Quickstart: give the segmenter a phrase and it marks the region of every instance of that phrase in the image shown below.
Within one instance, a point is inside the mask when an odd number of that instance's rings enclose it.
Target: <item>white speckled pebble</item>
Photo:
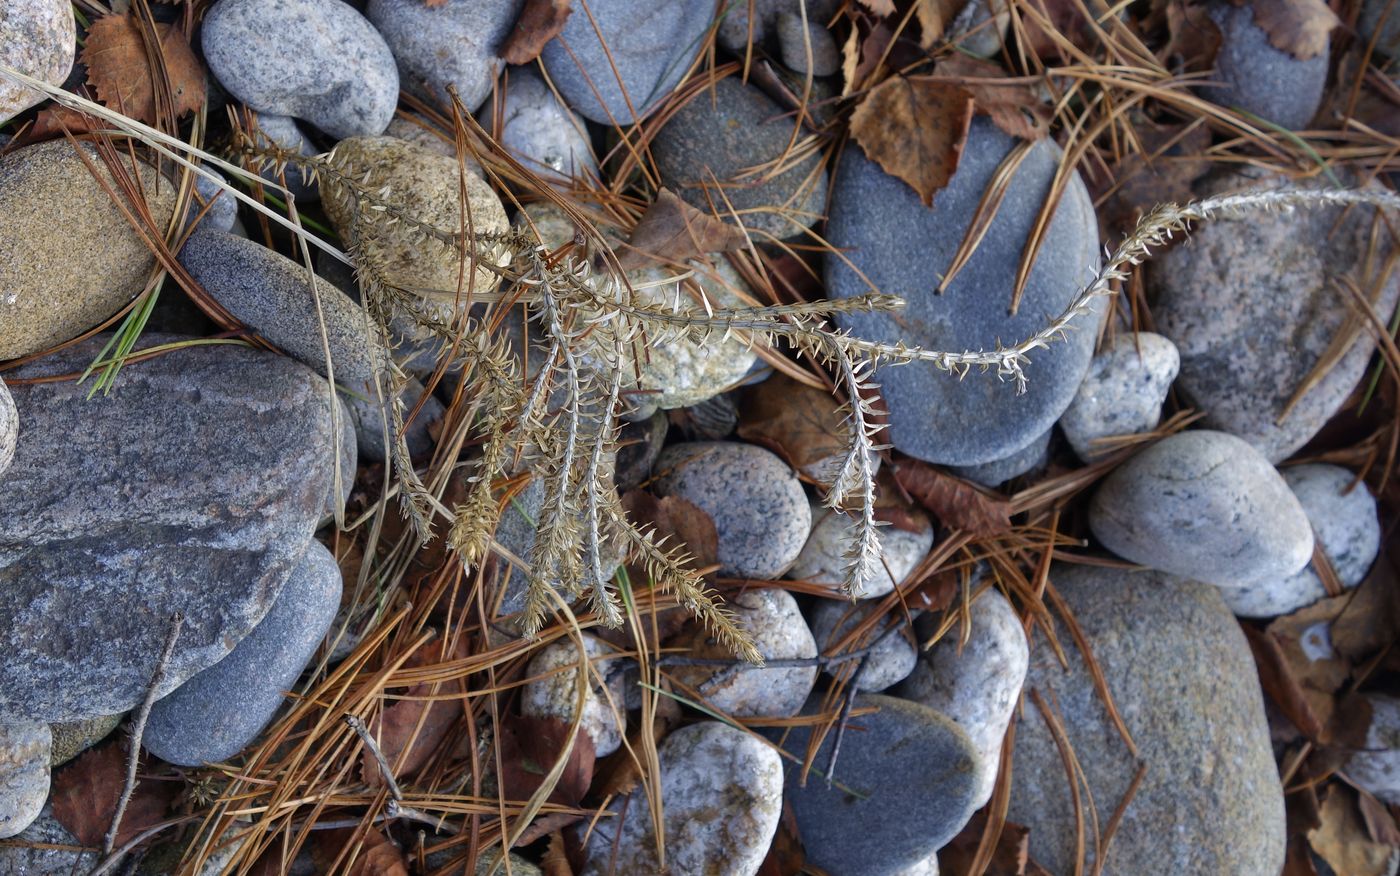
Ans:
[[[366,9],[367,18],[380,30],[394,55],[405,90],[421,98],[449,108],[448,85],[455,89],[467,112],[474,112],[491,92],[492,84],[502,65],[498,54],[506,37],[510,34],[522,5],[521,0],[452,0],[430,4],[417,0],[370,0]]]
[[[39,816],[49,793],[51,738],[50,727],[45,723],[0,725],[0,838],[12,837],[21,832]]]
[[[770,716],[788,717],[797,714],[813,687],[818,672],[815,666],[758,668],[742,663],[736,671],[708,666],[676,667],[673,673],[677,679],[696,689],[713,705],[737,717]],[[792,595],[778,588],[753,589],[736,597],[730,605],[738,623],[752,637],[765,660],[814,658],[817,654],[816,642]],[[695,656],[709,659],[731,657],[731,653],[708,638],[701,628],[695,634],[693,644]]]
[[[854,536],[852,519],[847,514],[820,508],[816,513],[821,514],[800,554],[788,573],[788,577],[826,586],[838,591],[844,585],[846,561],[843,556]],[[935,539],[932,523],[925,521],[927,527],[918,532],[911,532],[894,526],[882,527],[877,532],[882,549],[884,565],[865,585],[865,589],[856,596],[865,599],[887,595],[920,563],[932,548]]]
[[[964,728],[980,756],[983,768],[974,801],[978,808],[989,800],[998,770],[1002,741],[1026,676],[1029,651],[1022,624],[1012,606],[998,590],[990,587],[972,603],[970,639],[960,646],[956,626],[926,653],[899,690],[902,696],[941,711]],[[920,634],[933,634],[924,623],[919,625]]]
[[[73,67],[76,44],[76,28],[72,7],[68,0],[0,0],[0,62],[21,72],[55,85],[61,85]],[[25,110],[45,99],[42,94],[0,76],[0,124],[4,123]]]
[[[592,668],[588,675],[580,729],[590,737],[598,757],[608,756],[620,747],[625,719],[624,660],[611,655],[611,651],[600,639],[582,633],[585,652]],[[574,719],[577,702],[577,685],[580,679],[578,667],[580,658],[573,639],[562,639],[542,649],[530,662],[526,674],[535,679],[526,685],[522,693],[521,709],[526,716],[556,718],[569,723]]]
[[[1371,707],[1371,723],[1367,732],[1364,749],[1353,754],[1343,769],[1347,777],[1358,786],[1388,804],[1400,804],[1400,699],[1386,695],[1368,694],[1367,699]]]
[[[769,745],[741,730],[708,720],[679,729],[666,738],[659,750],[660,779],[664,816],[665,850],[669,873],[714,876],[753,876],[760,867],[775,833],[782,809],[783,773],[781,758]],[[614,802],[609,808],[616,814],[626,803],[626,817],[601,818],[593,829],[587,845],[588,859],[583,876],[652,876],[662,871],[655,855],[656,839],[644,794],[640,791]]]
[[[1106,452],[1107,448],[1095,445],[1096,440],[1116,435],[1140,433],[1156,428],[1167,393],[1179,370],[1181,357],[1174,343],[1158,333],[1117,334],[1093,359],[1088,372],[1073,401],[1060,419],[1061,428],[1076,453],[1085,461]]]
[[[503,89],[499,88],[480,110],[479,119],[484,128],[494,133],[505,148],[534,173],[551,180],[590,179],[598,176],[598,168],[590,147],[586,123],[559,100],[542,78],[531,66],[508,69]],[[494,97],[503,94],[500,107]],[[499,114],[499,128],[495,125]]]
[[[0,475],[4,472],[13,460],[18,441],[19,426],[17,410],[12,396],[2,380],[0,380]]]
[[[854,650],[874,644],[873,648],[864,659],[866,663],[854,681],[860,691],[881,691],[905,679],[914,668],[917,661],[917,650],[903,632],[892,627],[891,619],[904,617],[901,612],[875,626],[864,638],[844,651]],[[812,630],[821,652],[835,653],[832,648],[866,618],[878,605],[872,601],[853,604],[843,600],[822,600],[813,612]],[[858,661],[830,667],[825,671],[834,677],[841,672],[850,673]]]

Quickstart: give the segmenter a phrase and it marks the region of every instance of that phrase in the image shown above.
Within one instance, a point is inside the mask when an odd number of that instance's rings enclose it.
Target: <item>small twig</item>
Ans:
[[[825,770],[825,779],[827,790],[831,789],[834,779],[837,760],[858,689],[855,680],[860,677],[869,659],[868,651],[860,660],[846,690],[841,712],[838,718],[835,737]]]
[[[110,855],[114,847],[120,824],[135,788],[138,763],[145,726],[172,657],[183,622],[183,614],[177,611],[171,618],[170,629],[154,670],[144,699],[138,711],[132,726],[126,776],[124,786],[120,796],[109,828],[105,836],[102,850],[104,855]]]
[[[386,815],[391,819],[401,818],[431,825],[437,831],[442,831],[445,827],[451,834],[458,831],[445,824],[442,819],[402,805],[403,795],[395,779],[390,765],[363,721],[356,716],[346,715],[343,720],[361,739],[377,763],[390,795],[390,799],[386,808]]]

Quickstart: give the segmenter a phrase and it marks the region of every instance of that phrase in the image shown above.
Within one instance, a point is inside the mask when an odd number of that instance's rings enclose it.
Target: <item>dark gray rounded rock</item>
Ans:
[[[591,0],[587,14],[571,14],[559,36],[546,45],[540,57],[553,83],[575,111],[598,123],[626,125],[645,117],[680,81],[704,44],[705,34],[712,21],[713,5],[689,0]]]
[[[776,175],[753,169],[773,164],[786,152],[793,137],[794,119],[758,89],[741,83],[737,76],[729,76],[697,94],[671,117],[652,142],[652,152],[662,183],[698,209],[708,213],[722,205],[717,214],[732,221],[728,206],[732,206],[743,226],[759,241],[791,238],[816,222],[824,210],[828,183],[819,154],[810,154]]]
[[[980,485],[994,488],[1011,479],[1044,467],[1049,460],[1049,446],[1053,430],[1048,430],[1033,439],[1025,446],[1002,458],[971,466],[951,466],[950,471],[956,476]]]
[[[356,386],[357,397],[341,394],[354,426],[359,459],[382,463],[389,457],[394,438],[393,427],[394,421],[386,405],[379,401],[379,392],[372,382]],[[429,430],[446,413],[443,404],[426,390],[418,380],[410,378],[399,391],[399,398],[403,406],[409,453],[412,458],[418,459],[430,453],[434,443]],[[421,399],[423,404],[412,420],[407,419]],[[390,388],[389,378],[380,382],[387,394]],[[390,444],[385,445],[386,428]]]
[[[67,721],[128,710],[143,699],[174,612],[183,612],[184,621],[161,695],[222,658],[263,618],[310,541],[330,488],[335,442],[324,380],[291,359],[235,345],[185,347],[124,367],[112,393],[89,400],[89,386],[61,380],[13,387],[14,400],[27,432],[0,483],[0,628],[6,632],[0,655],[0,712],[10,721]],[[18,379],[80,372],[97,355],[107,337],[98,337],[13,372]],[[147,334],[137,349],[185,339]]]
[[[895,876],[910,866],[925,860],[960,831],[975,811],[973,796],[980,772],[978,753],[961,728],[946,716],[923,705],[878,694],[857,695],[855,709],[875,707],[880,711],[853,719],[841,745],[836,782],[831,788],[814,770],[803,787],[800,783],[801,763],[811,731],[807,727],[793,728],[782,742],[784,750],[797,755],[797,762],[785,759],[786,794],[796,816],[808,862],[835,876]],[[828,733],[813,762],[819,770],[826,762],[836,734]]]
[[[4,474],[14,457],[17,445],[19,433],[18,413],[12,395],[1,378],[0,381],[0,475]]]
[[[1090,530],[1105,547],[1127,560],[1177,575],[1231,588],[1247,586],[1274,577],[1291,575],[1303,569],[1312,555],[1314,539],[1307,515],[1279,473],[1259,452],[1238,437],[1220,432],[1195,430],[1174,434],[1140,452],[1109,475],[1092,498],[1089,513]]]
[[[777,455],[757,446],[732,442],[696,442],[673,445],[662,452],[655,466],[658,475],[653,488],[661,497],[676,495],[698,506],[713,519],[718,536],[718,555],[722,575],[766,579],[779,577],[797,558],[810,531],[811,511],[801,485],[790,468]]]
[[[51,731],[46,723],[25,723],[21,724],[0,724],[0,839],[12,837],[24,830],[38,817],[48,797],[50,782]]]
[[[98,851],[75,851],[84,845],[53,816],[51,805],[45,804],[38,817],[22,832],[15,837],[16,845],[0,843],[0,876],[72,876],[76,873],[90,872],[99,862]]]
[[[198,174],[194,174],[194,183],[198,199],[192,198],[188,210],[190,222],[204,210],[203,227],[226,232],[233,232],[237,218],[237,200],[225,187],[213,182]],[[209,167],[204,167],[206,171],[213,174],[227,184],[227,180],[220,172]]]
[[[249,239],[210,229],[192,234],[178,255],[180,262],[200,284],[236,318],[293,357],[326,376],[325,344],[329,345],[336,382],[351,385],[372,379],[380,361],[377,344],[370,334],[368,320],[363,310],[330,283],[317,279],[320,313],[304,266]]]
[[[1035,144],[1021,163],[977,251],[942,294],[936,291],[998,166],[1017,143],[983,117],[974,117],[958,169],[927,209],[908,185],[883,171],[858,148],[846,148],[834,180],[827,239],[843,253],[825,260],[829,295],[844,299],[871,291],[860,272],[881,291],[905,298],[906,308],[896,313],[860,313],[839,318],[840,325],[867,339],[945,350],[990,349],[1029,337],[1059,315],[1091,278],[1099,259],[1097,223],[1088,192],[1074,173],[1050,222],[1015,316],[1009,315],[1018,262],[1061,159],[1060,149],[1047,139]],[[1069,405],[1087,369],[1095,341],[1095,319],[1083,319],[1067,339],[1035,352],[1026,370],[1030,386],[1023,396],[994,373],[973,370],[961,381],[925,363],[882,368],[877,379],[890,416],[891,443],[909,455],[938,464],[970,466],[1005,458],[1048,430]]]
[[[399,80],[393,54],[377,30],[351,6],[339,0],[219,0],[203,19],[202,47],[211,71],[228,91],[256,111],[303,118],[335,139],[380,134],[387,126],[398,102]]]
[[[571,179],[590,180],[598,178],[599,170],[593,155],[585,120],[561,103],[534,67],[510,67],[503,88],[498,88],[482,107],[479,114],[480,123],[524,166],[547,180],[564,183]]]
[[[228,655],[156,702],[151,710],[142,743],[149,752],[173,764],[189,766],[228,760],[250,742],[269,722],[323,639],[340,605],[342,586],[340,569],[330,551],[313,538],[267,615]]]
[[[1205,416],[1206,426],[1242,436],[1276,464],[1304,446],[1343,405],[1364,374],[1375,345],[1370,333],[1363,329],[1327,371],[1301,398],[1294,398],[1352,317],[1351,299],[1337,278],[1351,277],[1372,301],[1380,320],[1389,321],[1400,295],[1400,272],[1391,271],[1385,281],[1359,272],[1371,259],[1374,209],[1355,206],[1278,212],[1253,212],[1241,218],[1216,218],[1194,230],[1188,240],[1148,262],[1145,277],[1159,331],[1177,345],[1182,360],[1176,386]],[[1200,194],[1272,188],[1295,184],[1282,178],[1232,174],[1209,179]]]
[[[257,132],[269,144],[286,151],[306,156],[313,156],[320,152],[293,118],[271,113],[259,113],[257,117]],[[262,177],[275,184],[282,185],[282,179],[299,204],[315,203],[320,200],[319,186],[301,171],[288,167],[282,176],[276,173],[270,168],[262,173]]]
[[[1092,676],[1063,624],[1054,630],[1070,663],[1066,671],[1042,633],[1037,633],[1025,687],[1054,707],[1101,815],[1117,806],[1142,763],[1148,767],[1142,783],[1125,810],[1102,872],[1109,876],[1152,873],[1278,876],[1285,858],[1285,829],[1282,787],[1272,754],[1257,671],[1245,638],[1214,587],[1153,572],[1134,572],[1091,566],[1054,566],[1050,577],[1084,634],[1141,757],[1135,759],[1110,720]],[[1051,873],[1074,873],[1075,813],[1062,755],[1032,697],[1028,697],[1016,731],[1009,819],[1030,828],[1029,855]],[[1083,873],[1095,870],[1091,843]]]
[[[493,83],[503,65],[498,55],[506,38],[510,36],[524,0],[452,0],[439,4],[426,4],[418,0],[369,0],[365,14],[383,36],[394,56],[404,88],[420,98],[447,107],[452,106],[446,87],[454,86],[467,112],[474,112],[491,93]],[[571,17],[587,17],[577,10]]]
[[[645,419],[623,423],[620,430],[616,462],[615,483],[620,492],[637,487],[649,478],[654,464],[662,451],[669,427],[669,419],[665,412],[658,411]]]
[[[1209,15],[1220,31],[1221,43],[1216,59],[1215,79],[1222,84],[1201,86],[1201,95],[1222,107],[1238,108],[1282,127],[1295,130],[1305,128],[1319,108],[1327,81],[1330,52],[1326,50],[1311,59],[1301,59],[1272,45],[1265,30],[1255,23],[1253,6],[1220,2],[1210,8]]]
[[[738,55],[746,53],[751,42],[756,46],[771,42],[771,37],[778,32],[779,18],[785,14],[799,16],[805,5],[807,20],[824,24],[830,20],[841,4],[835,0],[726,0],[720,15],[717,36],[720,45]]]
[[[779,15],[777,21],[777,33],[784,65],[797,73],[818,76],[829,76],[837,72],[841,65],[841,51],[834,36],[823,22],[813,20],[809,14],[805,22],[800,14],[788,12]]]

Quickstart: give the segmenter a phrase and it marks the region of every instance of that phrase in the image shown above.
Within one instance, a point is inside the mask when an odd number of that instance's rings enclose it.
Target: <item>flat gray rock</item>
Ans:
[[[534,67],[509,67],[504,82],[481,107],[479,120],[483,127],[494,134],[507,151],[533,172],[548,180],[565,183],[572,179],[591,180],[599,177],[599,170],[589,141],[587,123],[558,99]]]
[[[222,345],[187,348],[125,366],[112,394],[88,400],[89,386],[60,381],[12,387],[26,433],[11,467],[0,480],[0,714],[10,721],[67,721],[128,710],[143,699],[175,611],[185,618],[161,694],[221,659],[263,618],[309,542],[330,488],[334,440],[323,379],[288,358],[241,347]],[[99,337],[11,373],[18,378],[79,372],[95,357],[105,339]],[[147,334],[141,347],[180,339]]]
[[[76,49],[76,26],[71,4],[68,0],[0,0],[0,62],[21,72],[54,85],[61,85],[72,70]],[[0,125],[17,115],[46,99],[44,95],[4,78],[0,78]]]
[[[153,704],[141,744],[154,755],[176,765],[193,766],[230,759],[261,732],[283,702],[284,692],[292,687],[324,637],[340,605],[342,586],[340,569],[333,555],[318,541],[312,540],[264,619],[225,657]]]
[[[1021,448],[1002,458],[972,466],[949,466],[950,472],[959,477],[983,486],[994,488],[1012,479],[1045,467],[1049,458],[1049,447],[1053,429],[1048,429]]]
[[[880,291],[905,298],[907,306],[897,313],[862,313],[841,317],[838,324],[864,338],[947,351],[990,349],[1027,338],[1058,316],[1090,279],[1099,261],[1097,222],[1088,193],[1076,173],[1071,179],[1047,229],[1016,316],[1008,316],[1020,257],[1060,161],[1060,149],[1047,139],[1036,143],[1022,162],[978,250],[941,295],[936,291],[999,164],[1017,143],[981,116],[974,117],[959,167],[948,185],[936,194],[933,209],[926,208],[909,185],[885,173],[858,148],[845,149],[834,179],[827,239],[844,254],[826,259],[826,281],[831,297],[844,298],[871,292],[857,269]],[[926,363],[881,368],[877,378],[890,418],[891,442],[904,453],[937,464],[970,466],[1005,458],[1048,430],[1068,406],[1086,372],[1095,341],[1097,320],[1087,317],[1067,339],[1033,353],[1026,369],[1030,388],[1022,395],[994,373],[974,370],[961,381]]]
[[[882,620],[866,636],[854,640],[851,646],[843,648],[838,647],[880,604],[869,600],[855,603],[845,600],[820,599],[811,615],[812,634],[822,654],[846,653],[866,647],[871,649],[865,657],[846,663],[826,666],[825,671],[828,676],[849,678],[860,691],[882,691],[902,681],[914,670],[918,657],[917,648],[906,633],[897,628],[904,626],[902,613],[895,613]]]
[[[1102,544],[1120,557],[1152,568],[1232,589],[1300,572],[1312,556],[1314,537],[1305,512],[1278,472],[1260,453],[1240,438],[1221,432],[1194,430],[1173,434],[1139,453],[1108,475],[1092,498],[1089,511],[1089,528]]]
[[[1305,128],[1318,110],[1327,81],[1330,52],[1326,50],[1311,59],[1301,59],[1272,45],[1266,32],[1255,23],[1253,7],[1221,2],[1211,7],[1209,15],[1220,31],[1221,41],[1212,78],[1222,84],[1199,87],[1199,94],[1222,107],[1238,108],[1282,127],[1295,130]]]
[[[365,14],[383,36],[394,56],[404,88],[419,97],[444,107],[451,107],[447,86],[454,86],[467,112],[475,112],[491,92],[493,83],[504,64],[497,55],[512,31],[524,0],[451,0],[431,7],[420,0],[369,0]]]
[[[205,289],[246,326],[325,377],[327,373],[325,347],[328,343],[337,383],[351,386],[373,379],[380,357],[363,310],[332,284],[318,279],[319,313],[305,267],[249,239],[211,229],[192,234],[178,255],[180,262]]]
[[[15,455],[19,434],[19,424],[18,415],[12,395],[2,379],[0,379],[0,476],[8,468]]]
[[[726,2],[717,31],[718,43],[736,54],[743,54],[751,42],[757,46],[772,42],[771,38],[778,33],[779,18],[785,14],[798,15],[805,4],[807,21],[826,23],[841,5],[835,0],[738,0],[738,2]]]
[[[791,469],[778,456],[758,446],[734,442],[695,442],[673,445],[662,452],[654,467],[658,473],[653,488],[659,497],[677,495],[704,510],[714,522],[718,536],[720,575],[769,579],[782,575],[798,556],[810,530],[811,511],[801,484]]]
[[[393,55],[378,31],[350,5],[339,0],[219,0],[203,19],[202,48],[211,72],[225,89],[254,110],[304,119],[336,139],[382,133],[392,117],[398,100],[399,78]]]
[[[878,694],[861,694],[855,698],[855,708],[877,707],[880,711],[853,719],[843,741],[832,788],[813,770],[803,788],[798,781],[810,731],[806,727],[792,728],[783,743],[783,749],[798,756],[799,763],[784,759],[787,798],[793,809],[809,863],[834,876],[897,876],[907,867],[925,860],[957,834],[975,811],[973,796],[981,772],[977,752],[962,729],[945,715],[920,704]],[[813,763],[819,770],[826,764],[835,734],[828,733]]]
[[[90,872],[99,862],[97,851],[79,852],[53,846],[80,848],[83,844],[53,817],[51,806],[46,804],[37,818],[22,832],[15,837],[16,841],[27,845],[0,844],[0,876],[74,876],[74,874]]]
[[[626,125],[645,117],[680,81],[702,47],[714,10],[711,4],[686,0],[591,0],[587,14],[571,14],[559,36],[546,45],[540,57],[552,81],[572,108],[590,120],[606,125]]]
[[[51,731],[46,723],[27,723],[23,724],[0,724],[0,839],[16,836],[39,816],[49,793],[50,773]]]
[[[1102,872],[1107,876],[1137,876],[1149,873],[1278,876],[1285,860],[1285,831],[1282,789],[1272,753],[1256,667],[1243,634],[1213,587],[1153,572],[1134,573],[1092,566],[1054,566],[1050,577],[1085,635],[1147,771],[1115,834]],[[1117,807],[1139,768],[1109,718],[1088,671],[1066,628],[1055,624],[1070,664],[1064,670],[1041,632],[1036,635],[1025,689],[1054,704],[1102,819]],[[1016,733],[1009,819],[1030,828],[1029,855],[1053,874],[1074,873],[1075,819],[1064,762],[1043,718],[1028,693]],[[1090,859],[1082,872],[1095,870]]]
[[[794,118],[754,86],[742,84],[738,76],[730,76],[699,92],[673,115],[652,141],[652,152],[662,184],[704,213],[714,212],[732,223],[731,209],[757,242],[790,239],[815,223],[824,212],[828,183],[819,153],[784,163],[782,172],[754,169],[778,164],[794,138]],[[796,133],[798,138],[811,135],[805,130]]]
[[[1255,213],[1236,219],[1216,219],[1200,226],[1183,242],[1147,263],[1146,276],[1158,330],[1177,345],[1182,362],[1176,384],[1192,404],[1205,412],[1205,425],[1244,437],[1274,463],[1287,458],[1304,445],[1338,411],[1362,377],[1375,345],[1364,328],[1330,370],[1283,415],[1289,404],[1351,317],[1350,297],[1338,281],[1349,276],[1373,301],[1381,321],[1389,321],[1400,295],[1400,272],[1391,272],[1385,284],[1361,273],[1363,265],[1376,263],[1371,251],[1372,208],[1354,207]],[[1213,178],[1200,188],[1202,194],[1294,184],[1277,177],[1253,178],[1239,174]]]
[[[814,526],[798,557],[787,573],[788,577],[823,585],[837,591],[845,585],[847,564],[844,556],[855,537],[855,520],[848,514],[824,508],[812,509],[817,518]],[[891,593],[930,552],[935,539],[932,523],[923,517],[923,527],[916,533],[894,525],[877,529],[877,538],[881,547],[882,563],[860,593],[854,595],[858,598],[871,599]]]
[[[526,677],[532,679],[522,688],[520,705],[522,714],[528,717],[548,717],[570,723],[574,720],[578,695],[577,684],[586,684],[580,731],[588,735],[596,756],[606,757],[619,749],[626,728],[625,671],[628,661],[619,659],[612,648],[596,637],[583,633],[581,637],[585,654],[581,657],[573,639],[566,637],[539,650],[531,660],[526,671]],[[581,672],[579,668],[586,658],[590,669]]]
[[[1176,347],[1168,338],[1150,332],[1116,334],[1093,359],[1088,372],[1073,401],[1060,420],[1061,429],[1079,457],[1087,461],[1112,449],[1095,441],[1103,438],[1151,431],[1159,424],[1162,406],[1180,367],[1180,357]]]

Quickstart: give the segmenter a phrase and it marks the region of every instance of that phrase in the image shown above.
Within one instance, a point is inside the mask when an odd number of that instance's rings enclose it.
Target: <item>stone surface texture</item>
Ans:
[[[521,711],[526,716],[555,718],[570,724],[574,720],[578,701],[577,684],[586,684],[580,730],[588,735],[598,757],[605,757],[620,748],[626,720],[623,681],[624,661],[615,657],[607,660],[612,650],[596,637],[582,633],[585,656],[592,667],[585,673],[576,668],[582,662],[574,640],[566,638],[543,648],[530,661],[525,675],[533,679],[524,687],[521,697]]]
[[[566,181],[570,179],[591,180],[599,177],[599,170],[591,149],[586,122],[561,102],[534,67],[509,68],[503,87],[494,92],[481,108],[479,115],[482,126],[495,135],[502,145],[526,167],[547,180]]]
[[[788,572],[788,577],[823,585],[836,590],[844,586],[846,562],[844,555],[854,538],[854,523],[849,514],[819,507],[813,509],[815,524],[799,555]],[[917,533],[897,526],[882,527],[876,533],[882,549],[883,564],[857,597],[867,599],[883,596],[891,592],[927,555],[934,543],[934,529],[925,516],[921,521],[924,525]]]
[[[384,37],[396,60],[403,87],[418,97],[445,108],[452,106],[447,87],[453,86],[467,112],[475,112],[491,93],[493,83],[504,64],[497,55],[514,27],[524,0],[452,0],[430,5],[417,0],[371,0],[366,7],[366,15]]]
[[[1202,87],[1199,93],[1220,106],[1240,109],[1285,128],[1298,130],[1306,127],[1318,110],[1327,82],[1330,52],[1326,50],[1312,58],[1301,59],[1272,45],[1266,32],[1256,23],[1254,7],[1221,2],[1211,7],[1209,15],[1221,33],[1221,44],[1215,60],[1216,70],[1211,78],[1222,85]]]
[[[73,66],[76,47],[76,26],[71,4],[65,0],[0,0],[0,63],[53,85],[62,85]],[[0,125],[4,123],[25,110],[45,99],[43,95],[4,78],[0,83]]]
[[[1092,359],[1089,371],[1069,407],[1060,418],[1060,427],[1080,459],[1089,460],[1112,449],[1107,445],[1095,443],[1098,439],[1150,431],[1159,425],[1162,406],[1180,367],[1180,357],[1175,345],[1162,335],[1148,332],[1116,334]]]
[[[847,677],[858,671],[851,682],[861,691],[882,691],[903,680],[914,670],[918,657],[917,649],[907,634],[891,625],[888,621],[879,624],[868,634],[854,641],[849,648],[838,648],[839,643],[854,631],[878,605],[871,600],[854,604],[843,600],[821,600],[812,613],[811,632],[823,654],[841,653],[869,646],[870,650],[861,667],[858,660],[835,666],[829,666],[824,670],[832,677]]]
[[[0,724],[0,839],[15,836],[29,826],[39,815],[48,796],[50,772],[51,736],[49,725],[42,723]]]

